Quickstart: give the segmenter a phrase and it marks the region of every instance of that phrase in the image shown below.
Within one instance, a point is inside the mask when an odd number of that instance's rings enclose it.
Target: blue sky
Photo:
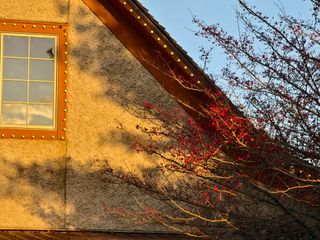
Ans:
[[[237,0],[139,0],[170,34],[188,53],[201,67],[202,65],[199,59],[199,46],[208,46],[207,42],[195,36],[193,32],[197,29],[195,25],[192,24],[192,14],[196,15],[204,20],[209,24],[220,23],[224,29],[233,34],[238,34],[237,22],[235,16],[235,11],[238,6]],[[295,16],[299,16],[303,17],[308,15],[310,7],[311,6],[308,0],[305,1],[301,0],[247,0],[248,3],[253,4],[257,7],[257,9],[269,15],[276,15],[278,11],[278,6],[284,6],[287,13]],[[210,65],[209,72],[214,73],[218,73],[219,69],[224,65],[224,59],[223,55],[218,50],[213,56],[213,60]]]

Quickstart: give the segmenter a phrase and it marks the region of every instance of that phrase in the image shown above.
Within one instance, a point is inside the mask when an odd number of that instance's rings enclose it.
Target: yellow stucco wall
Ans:
[[[130,146],[130,138],[119,130],[119,123],[123,124],[132,135],[139,134],[134,126],[142,120],[137,115],[136,107],[145,100],[156,102],[161,105],[172,104],[172,100],[158,83],[86,6],[81,0],[0,0],[0,18],[39,21],[68,22],[69,28],[68,40],[69,44],[68,65],[68,109],[66,141],[0,139],[0,229],[79,229],[128,231],[149,229],[144,224],[134,224],[130,218],[126,221],[106,212],[106,209],[128,206],[135,210],[136,204],[132,196],[138,193],[130,187],[103,181],[101,175],[105,163],[125,170],[137,171],[151,166],[150,159],[142,153],[136,153]]]

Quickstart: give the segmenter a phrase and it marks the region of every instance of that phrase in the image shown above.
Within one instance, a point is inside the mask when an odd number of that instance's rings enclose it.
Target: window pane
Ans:
[[[25,57],[29,56],[28,55],[28,37],[16,36],[4,36],[4,44],[3,42],[4,51],[3,55],[6,56]]]
[[[54,77],[54,61],[48,60],[30,60],[30,80],[48,80],[53,81]]]
[[[7,81],[3,81],[2,96],[2,100],[5,101],[13,101],[26,102],[27,100],[27,82]]]
[[[23,59],[18,59],[4,58],[3,61],[3,78],[6,79],[27,79],[28,75],[28,61]]]
[[[2,104],[2,123],[7,124],[26,124],[26,105],[24,104]]]
[[[35,102],[52,103],[53,101],[53,83],[40,83],[30,82],[29,85],[29,102]]]
[[[53,111],[53,105],[29,105],[28,108],[28,124],[33,125],[39,125],[52,126],[53,124],[53,115],[52,117]]]
[[[49,38],[41,38],[31,37],[30,42],[30,57],[33,58],[54,58],[55,49],[54,42],[55,39]]]

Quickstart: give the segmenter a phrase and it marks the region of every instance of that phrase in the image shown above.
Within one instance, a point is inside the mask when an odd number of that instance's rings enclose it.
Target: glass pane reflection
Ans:
[[[46,83],[30,82],[29,85],[29,101],[32,102],[38,102],[49,103],[53,102],[53,83]]]
[[[53,81],[54,77],[54,61],[50,60],[30,60],[30,80],[46,80]]]
[[[4,58],[3,61],[3,78],[6,79],[27,79],[28,75],[28,61],[23,59],[16,59],[8,58]]]
[[[53,124],[53,105],[29,105],[28,108],[28,124],[33,125],[39,125],[52,126]]]
[[[56,39],[50,38],[43,38],[31,37],[30,40],[30,57],[33,58],[54,58],[55,48],[54,44],[55,40]]]
[[[26,124],[26,105],[24,104],[2,104],[2,123],[7,124]]]
[[[23,57],[27,57],[28,55],[28,37],[16,36],[11,36],[5,35],[3,39],[3,51],[4,51],[3,55],[6,56]]]
[[[7,81],[3,81],[2,96],[2,100],[5,101],[13,101],[26,102],[27,100],[27,82]]]

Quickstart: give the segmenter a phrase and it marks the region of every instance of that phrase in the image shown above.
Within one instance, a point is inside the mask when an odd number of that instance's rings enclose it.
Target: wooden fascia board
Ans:
[[[176,76],[179,76],[183,79],[190,81],[189,76],[190,72],[189,65],[187,71],[185,71],[182,60],[178,61],[174,61],[168,49],[157,43],[157,39],[152,36],[147,35],[143,25],[136,21],[133,15],[129,15],[130,11],[120,4],[122,3],[117,0],[82,0],[92,11],[108,28],[137,59],[158,81],[170,95],[172,95],[187,112],[193,116],[198,116],[198,112],[200,109],[200,105],[206,104],[207,100],[206,96],[202,91],[190,89],[184,86],[181,82],[170,76],[169,71],[173,71]],[[166,39],[162,37],[163,43],[169,45],[166,47],[175,48]],[[146,22],[150,28],[151,23],[150,21]]]

